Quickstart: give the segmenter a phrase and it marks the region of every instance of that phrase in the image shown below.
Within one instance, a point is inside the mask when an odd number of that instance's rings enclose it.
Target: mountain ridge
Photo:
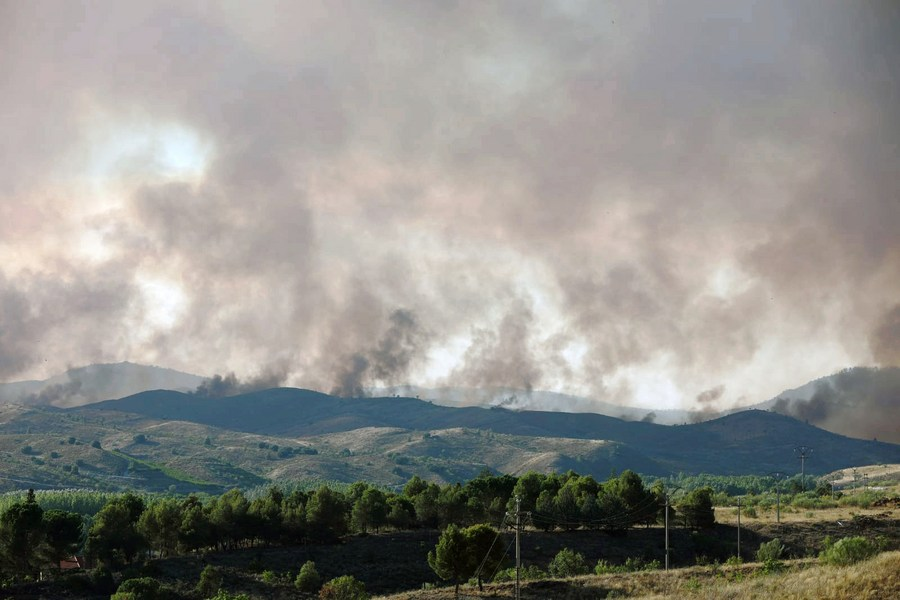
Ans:
[[[165,420],[180,420],[259,435],[275,435],[299,439],[340,433],[368,427],[426,431],[460,428],[528,438],[538,437],[583,440],[602,440],[623,444],[658,465],[660,471],[739,473],[758,470],[755,465],[778,471],[793,460],[793,449],[801,444],[818,448],[820,454],[806,464],[810,472],[825,472],[858,464],[900,461],[900,445],[854,439],[826,431],[782,414],[758,410],[742,411],[701,423],[671,426],[624,420],[599,414],[538,411],[513,411],[502,408],[465,407],[451,408],[412,398],[340,398],[314,391],[291,388],[278,388],[222,398],[202,398],[194,395],[160,390],[100,403],[69,411],[118,412]]]

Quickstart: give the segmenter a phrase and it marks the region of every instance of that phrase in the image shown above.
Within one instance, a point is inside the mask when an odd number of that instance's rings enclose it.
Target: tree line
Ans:
[[[9,505],[0,515],[0,568],[6,576],[35,576],[39,570],[81,551],[91,558],[115,569],[140,559],[212,550],[222,551],[244,547],[333,542],[346,534],[376,532],[383,529],[446,528],[453,525],[481,545],[490,534],[474,526],[486,523],[501,527],[507,513],[517,508],[530,514],[531,525],[543,529],[601,528],[622,533],[635,526],[653,524],[663,516],[664,492],[661,483],[647,488],[638,474],[626,471],[603,482],[571,471],[561,474],[526,473],[520,477],[484,473],[466,483],[439,485],[414,475],[400,491],[388,491],[361,481],[340,492],[324,484],[314,491],[294,490],[289,493],[274,485],[252,500],[240,489],[232,489],[219,496],[204,498],[195,495],[146,499],[129,492],[110,497],[91,520],[74,511],[41,508],[31,490],[24,500]],[[711,490],[704,488],[685,495],[676,507],[687,525],[698,527],[713,523]]]

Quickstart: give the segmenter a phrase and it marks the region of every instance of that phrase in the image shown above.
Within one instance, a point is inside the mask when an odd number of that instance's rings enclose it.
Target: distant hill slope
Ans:
[[[507,388],[471,388],[451,387],[429,388],[409,385],[370,389],[370,395],[377,397],[389,397],[396,396],[421,398],[444,406],[459,407],[465,406],[500,407],[515,410],[536,410],[578,413],[596,413],[628,420],[641,420],[663,424],[678,424],[695,421],[704,415],[693,411],[669,409],[651,409],[620,405],[585,397],[548,391]]]
[[[586,413],[579,414],[472,407],[450,408],[411,398],[345,399],[307,390],[280,388],[237,396],[211,399],[171,391],[154,391],[69,411],[119,412],[166,420],[190,421],[219,428],[256,434],[301,438],[345,432],[363,428],[393,428],[412,431],[425,431],[461,428],[518,436],[612,441],[640,456],[656,474],[683,472],[733,474],[796,470],[793,449],[800,444],[816,449],[806,466],[808,473],[822,473],[859,464],[900,462],[900,445],[859,440],[837,435],[782,415],[759,410],[745,411],[702,423],[679,426],[666,426],[643,422],[630,422],[602,415]]]
[[[900,444],[900,367],[877,368],[854,367],[810,382],[798,388],[784,391],[775,398],[755,406],[794,417],[833,432],[860,438],[875,439]]]
[[[148,390],[163,389],[186,391],[195,389],[205,378],[169,369],[126,362],[111,364],[95,364],[83,367],[69,369],[64,373],[42,381],[28,381],[0,384],[0,402],[13,402],[28,405],[48,405],[64,407],[78,406],[99,401],[124,397]]]

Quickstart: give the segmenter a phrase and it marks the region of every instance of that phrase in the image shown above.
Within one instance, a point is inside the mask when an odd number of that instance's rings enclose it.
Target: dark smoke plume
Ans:
[[[772,407],[774,411],[791,416],[822,428],[862,439],[875,439],[900,444],[900,423],[896,418],[900,405],[900,367],[879,369],[860,368],[848,369],[817,383],[814,394],[807,400],[778,398]]]
[[[699,409],[691,413],[691,422],[697,423],[713,419],[721,414],[719,402],[723,395],[725,390],[725,385],[719,385],[702,392],[695,398],[699,405]]]
[[[218,374],[203,381],[191,394],[206,398],[219,398],[232,396],[279,387],[286,381],[286,371],[272,370],[246,380],[242,381],[232,372],[223,376]]]
[[[80,393],[82,389],[82,381],[73,379],[66,383],[50,385],[45,387],[36,393],[28,395],[22,399],[26,404],[63,406],[79,404],[85,403],[80,397]]]
[[[198,373],[250,372],[286,359],[290,383],[354,396],[377,383],[546,389],[643,406],[689,406],[707,381],[722,382],[756,402],[843,364],[897,365],[896,313],[883,314],[900,299],[900,110],[900,5],[892,0],[861,2],[702,0],[691,2],[207,2],[179,0],[85,2],[32,0],[0,4],[0,380],[45,378],[65,365],[130,360]],[[242,385],[225,375],[206,386],[228,394]],[[407,306],[416,324],[390,314]]]
[[[388,316],[388,327],[372,349],[363,353],[354,353],[348,358],[348,363],[337,375],[337,381],[331,391],[332,395],[344,397],[363,397],[367,395],[367,388],[377,385],[394,385],[407,382],[403,380],[408,376],[410,368],[427,337],[427,333],[422,329],[412,311],[404,309],[397,309]]]

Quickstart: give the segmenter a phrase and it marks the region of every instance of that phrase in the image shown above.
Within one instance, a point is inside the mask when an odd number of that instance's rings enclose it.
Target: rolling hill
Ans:
[[[72,408],[16,405],[0,406],[0,457],[5,465],[0,477],[0,490],[27,487],[84,487],[180,491],[220,491],[232,486],[251,487],[273,481],[369,481],[397,487],[416,474],[439,482],[465,481],[484,469],[508,473],[574,470],[604,478],[612,471],[631,469],[644,474],[661,476],[675,473],[754,474],[800,471],[793,449],[800,444],[815,448],[806,465],[807,474],[819,474],[863,464],[900,463],[900,445],[844,437],[777,413],[759,410],[744,411],[701,423],[673,426],[619,419],[598,414],[508,410],[504,408],[448,407],[413,398],[340,398],[308,390],[279,388],[216,399],[176,391],[158,390]]]
[[[793,448],[801,444],[817,449],[807,464],[808,473],[822,473],[851,465],[896,462],[900,455],[900,446],[879,442],[858,440],[834,434],[783,415],[757,410],[736,413],[702,423],[677,426],[625,421],[602,415],[471,407],[451,408],[412,398],[381,398],[347,399],[295,388],[278,388],[244,395],[213,399],[168,391],[146,392],[118,400],[104,402],[68,411],[75,414],[129,414],[165,421],[185,421],[236,432],[300,439],[324,437],[362,429],[389,429],[413,432],[445,430],[473,430],[521,438],[560,439],[609,442],[616,445],[618,453],[627,453],[640,471],[656,474],[678,472],[741,473],[792,470],[795,463]],[[474,460],[486,450],[473,448],[468,459]]]

